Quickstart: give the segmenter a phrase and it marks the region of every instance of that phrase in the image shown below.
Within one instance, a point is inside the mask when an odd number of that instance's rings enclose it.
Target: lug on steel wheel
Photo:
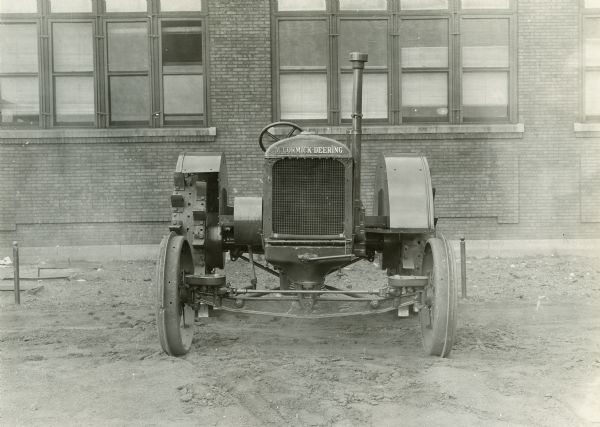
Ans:
[[[444,237],[436,237],[428,240],[425,249],[422,273],[430,278],[428,285],[424,288],[419,313],[424,350],[429,355],[447,357],[451,351],[455,335],[457,306],[454,256],[451,248]]]
[[[188,298],[187,290],[183,283],[183,275],[193,273],[193,263],[190,248],[185,238],[172,232],[164,237],[160,245],[159,254],[156,270],[157,310],[157,325],[160,342],[163,350],[168,354],[174,356],[180,356],[185,354],[190,350],[194,331],[194,309],[186,303]]]

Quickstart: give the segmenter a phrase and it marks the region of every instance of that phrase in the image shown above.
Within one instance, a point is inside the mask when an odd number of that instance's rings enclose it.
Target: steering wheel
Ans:
[[[292,137],[297,130],[299,134],[304,130],[294,123],[290,122],[283,121],[279,121],[270,124],[261,130],[259,137],[259,145],[263,152],[266,152],[267,147],[264,146],[263,140],[266,135],[274,142],[284,139]],[[285,128],[289,126],[290,130],[283,138],[271,133],[271,129],[281,127]]]

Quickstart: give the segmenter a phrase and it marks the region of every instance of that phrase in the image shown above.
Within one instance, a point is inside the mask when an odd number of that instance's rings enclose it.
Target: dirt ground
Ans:
[[[394,313],[360,317],[306,320],[244,315],[215,311],[215,316],[198,323],[191,353],[179,359],[160,352],[154,315],[153,262],[72,265],[68,278],[21,282],[27,288],[42,286],[22,293],[22,306],[15,306],[12,292],[0,292],[0,425],[189,426],[341,426],[525,425],[549,426],[600,425],[600,259],[544,257],[520,259],[471,259],[468,264],[469,299],[460,301],[456,342],[449,360],[423,356],[418,318],[398,319]],[[383,283],[384,277],[377,268],[365,262],[331,276],[331,281],[348,287]],[[231,282],[247,281],[248,265],[240,261],[226,266]],[[32,266],[22,269],[25,275],[37,274]],[[13,281],[1,280],[0,285],[8,287]],[[57,273],[43,269],[42,275]]]

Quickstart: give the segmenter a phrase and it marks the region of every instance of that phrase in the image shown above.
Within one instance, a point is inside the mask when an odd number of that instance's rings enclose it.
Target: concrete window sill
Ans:
[[[181,137],[190,138],[197,138],[202,141],[214,141],[216,136],[216,127],[209,127],[207,128],[159,128],[85,129],[12,129],[0,130],[0,144],[5,143],[15,143],[14,140],[26,140],[30,143],[46,143],[49,139],[53,143],[93,143],[100,139],[105,139],[109,142],[111,138],[153,138],[142,142],[163,142],[156,138],[173,138]]]
[[[600,123],[574,123],[574,128],[575,136],[584,138],[587,137],[600,137]]]
[[[398,137],[405,139],[440,139],[483,138],[522,138],[524,131],[524,126],[521,122],[516,124],[486,124],[442,125],[408,125],[386,126],[363,125],[363,135],[386,135]],[[307,127],[306,130],[314,132],[321,135],[344,135],[351,129],[351,125],[346,126],[318,127]]]

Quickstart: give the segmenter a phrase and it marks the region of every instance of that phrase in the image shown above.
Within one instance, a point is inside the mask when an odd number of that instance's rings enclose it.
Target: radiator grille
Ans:
[[[273,166],[272,173],[273,181],[273,209],[272,226],[275,233],[298,235],[327,235],[342,234],[344,230],[344,202],[345,194],[344,165],[336,159],[301,159],[291,158],[277,161]]]

